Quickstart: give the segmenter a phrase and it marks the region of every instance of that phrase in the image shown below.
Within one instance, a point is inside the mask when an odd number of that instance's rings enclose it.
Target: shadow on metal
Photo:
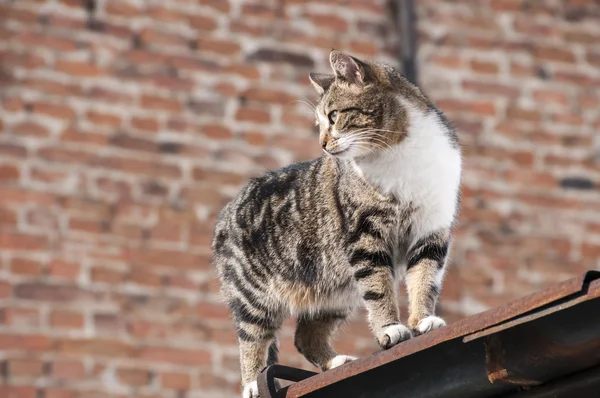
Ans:
[[[559,398],[574,397],[573,390],[579,387],[583,391],[596,391],[595,395],[576,395],[582,397],[600,397],[598,369],[600,365],[600,272],[591,271],[586,274],[489,311],[471,317],[402,343],[394,347],[320,374],[276,365],[268,368],[259,376],[260,398],[325,397],[331,398],[340,397],[372,398],[383,397],[440,398],[550,397]],[[275,382],[276,378],[296,382],[278,391]],[[563,388],[561,383],[574,385],[573,389]]]

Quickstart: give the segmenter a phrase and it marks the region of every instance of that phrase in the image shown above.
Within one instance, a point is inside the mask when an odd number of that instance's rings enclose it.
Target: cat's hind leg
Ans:
[[[261,311],[260,307],[253,306],[237,297],[229,303],[236,325],[240,349],[240,361],[242,377],[243,398],[259,398],[256,380],[258,375],[267,365],[276,363],[278,354],[276,333],[281,326],[283,319],[282,314],[268,311]]]
[[[340,355],[335,352],[330,344],[333,333],[338,329],[347,317],[347,313],[340,311],[325,311],[314,314],[301,314],[298,318],[297,326],[294,339],[294,343],[298,351],[310,362],[324,371],[339,366],[357,358],[346,355]]]

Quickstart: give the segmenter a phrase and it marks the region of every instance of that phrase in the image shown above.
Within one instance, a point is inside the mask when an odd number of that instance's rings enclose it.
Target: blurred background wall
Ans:
[[[281,166],[320,155],[310,110],[302,102],[316,99],[306,77],[309,71],[328,71],[327,56],[331,48],[398,64],[399,35],[391,2],[384,0],[0,0],[0,333],[0,396],[24,398],[139,397],[238,397],[238,358],[236,337],[226,308],[221,304],[210,261],[211,228],[218,211],[250,177]],[[418,0],[416,6],[419,39],[418,66],[421,85],[458,126],[465,157],[463,205],[440,311],[450,321],[493,307],[600,265],[600,3],[590,0]],[[376,348],[360,314],[341,334],[336,347],[348,354],[367,355]],[[290,321],[282,334],[282,363],[309,366],[292,347]]]

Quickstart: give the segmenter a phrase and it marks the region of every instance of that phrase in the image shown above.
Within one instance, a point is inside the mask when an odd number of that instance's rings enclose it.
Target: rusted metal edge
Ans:
[[[465,343],[487,336],[523,323],[528,322],[571,307],[588,300],[595,298],[600,297],[600,278],[590,283],[586,292],[584,295],[578,296],[548,307],[523,315],[495,326],[490,327],[478,332],[463,337],[463,342]]]
[[[563,300],[572,296],[586,294],[589,285],[592,281],[600,279],[600,271],[590,271],[582,275],[499,307],[470,317],[454,323],[445,327],[411,339],[387,350],[378,352],[371,356],[362,358],[326,372],[317,374],[307,379],[290,385],[287,390],[287,397],[298,397],[345,379],[375,368],[447,341],[477,333],[525,315],[541,307]],[[267,377],[264,371],[259,377]]]
[[[594,316],[600,309],[600,279],[590,283],[583,294],[574,296],[566,301],[561,301],[551,307],[545,308],[517,319],[466,337],[462,340],[472,342],[482,338],[485,347],[486,371],[489,381],[493,384],[506,384],[531,387],[542,384],[565,375],[600,365],[600,317]]]

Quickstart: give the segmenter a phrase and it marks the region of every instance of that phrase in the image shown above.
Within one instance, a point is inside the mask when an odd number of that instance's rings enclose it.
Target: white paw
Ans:
[[[417,330],[421,333],[425,333],[430,331],[434,329],[440,328],[446,325],[445,321],[442,318],[432,315],[421,320],[417,326]]]
[[[257,385],[257,381],[252,381],[254,382],[249,383],[244,386],[243,393],[243,398],[259,398],[258,387]]]
[[[386,349],[391,347],[403,341],[410,339],[413,336],[409,328],[401,324],[397,324],[395,325],[391,325],[384,329],[383,333],[383,337],[380,342],[382,348]]]
[[[357,358],[352,356],[344,355],[338,355],[332,359],[331,362],[330,369],[332,369],[342,365],[349,362],[356,360]]]

